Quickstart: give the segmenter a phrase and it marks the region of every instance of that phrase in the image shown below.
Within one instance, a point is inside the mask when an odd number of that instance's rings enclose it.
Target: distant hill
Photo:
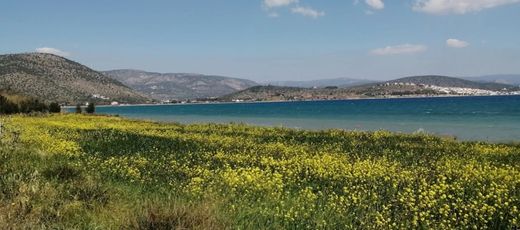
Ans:
[[[410,83],[428,85],[433,85],[443,87],[452,87],[469,88],[490,90],[494,90],[511,89],[515,88],[515,86],[500,83],[488,82],[479,82],[467,80],[459,78],[443,76],[431,75],[427,75],[425,76],[417,76],[407,77],[389,81],[386,83]]]
[[[305,88],[320,87],[320,88],[330,86],[337,86],[343,88],[348,87],[365,84],[374,82],[374,81],[358,79],[344,78],[336,78],[332,79],[313,80],[305,81],[276,81],[267,83],[270,85],[278,86],[299,87]]]
[[[421,76],[407,77],[389,81],[377,83],[372,83],[345,88],[335,87],[313,88],[289,87],[267,85],[269,86],[257,86],[218,98],[223,101],[234,101],[238,100],[249,101],[273,101],[296,100],[322,100],[345,99],[356,98],[379,97],[421,96],[430,96],[450,94],[457,95],[497,95],[493,92],[506,93],[520,89],[511,85],[496,83],[487,83],[470,81],[462,79],[450,77],[429,75],[430,76]]]
[[[520,86],[520,74],[503,74],[501,75],[488,75],[476,77],[464,77],[464,79],[473,81],[482,82],[489,82],[505,84]]]
[[[82,103],[88,101],[94,101],[98,103],[108,103],[111,101],[117,101],[125,103],[143,103],[149,101],[150,99],[134,91],[121,83],[110,78],[83,65],[56,55],[39,53],[29,53],[25,54],[16,54],[0,55],[0,90],[28,96],[49,102],[55,102],[72,104],[77,103]]]
[[[356,94],[361,95],[365,95],[371,97],[398,96],[423,95],[434,95],[445,94],[448,93],[427,86],[432,86],[450,88],[460,88],[484,90],[495,91],[511,91],[518,90],[518,87],[506,84],[483,82],[476,82],[454,77],[431,75],[426,75],[424,76],[418,76],[406,77],[379,83],[375,83],[351,87],[348,89]]]
[[[238,100],[245,101],[276,101],[299,100],[329,100],[354,98],[358,97],[348,90],[336,87],[318,88],[305,88],[297,87],[275,86],[270,85],[266,86],[256,86],[218,98],[221,101],[234,101]]]
[[[119,70],[105,71],[104,74],[114,79],[122,82],[132,88],[138,91],[146,94],[158,100],[171,100],[203,98],[217,97],[228,94],[254,86],[259,84],[253,81],[243,79],[218,76],[212,76],[199,74],[181,73],[157,73],[138,70],[123,69]]]

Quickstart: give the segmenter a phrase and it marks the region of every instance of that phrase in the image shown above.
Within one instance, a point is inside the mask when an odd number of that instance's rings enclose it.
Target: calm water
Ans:
[[[213,104],[138,106],[98,107],[96,112],[106,114],[118,114],[122,116],[133,118],[141,118],[162,121],[172,121],[184,123],[209,122],[227,123],[232,122],[240,122],[257,125],[280,126],[304,129],[322,129],[337,128],[353,130],[378,130],[382,129],[400,132],[408,132],[423,131],[439,135],[450,135],[466,140],[511,141],[520,141],[520,96],[495,96],[493,97],[469,97],[394,99],[293,102]]]

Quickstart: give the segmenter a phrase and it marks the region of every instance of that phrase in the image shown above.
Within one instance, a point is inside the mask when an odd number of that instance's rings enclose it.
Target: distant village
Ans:
[[[407,82],[395,82],[389,83],[380,84],[380,86],[416,86],[425,89],[430,89],[438,92],[441,94],[451,95],[472,96],[488,96],[509,95],[520,95],[520,91],[509,91],[505,88],[500,91],[489,90],[481,89],[470,88],[452,87],[444,87],[433,85],[418,84]]]

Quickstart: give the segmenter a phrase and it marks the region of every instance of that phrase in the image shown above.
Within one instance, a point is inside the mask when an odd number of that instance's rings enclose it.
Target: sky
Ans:
[[[231,0],[77,0],[0,0],[0,54],[31,52],[53,53],[84,64],[96,70],[105,70],[129,68],[157,72],[179,72],[229,76],[250,79],[259,82],[340,78],[352,78],[382,80],[415,75],[434,74],[454,76],[475,76],[493,74],[520,74],[520,0]]]

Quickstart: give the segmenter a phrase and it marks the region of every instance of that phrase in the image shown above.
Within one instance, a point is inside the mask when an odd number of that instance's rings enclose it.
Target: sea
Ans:
[[[471,140],[497,142],[520,142],[520,96],[465,96],[463,97],[405,98],[387,99],[366,99],[323,101],[267,102],[243,103],[181,104],[165,105],[118,106],[96,107],[96,113],[118,115],[129,118],[182,123],[243,123],[261,126],[272,126],[314,130],[338,129],[367,131],[386,130],[403,133],[412,133],[421,132],[436,135],[454,137],[460,140]]]

